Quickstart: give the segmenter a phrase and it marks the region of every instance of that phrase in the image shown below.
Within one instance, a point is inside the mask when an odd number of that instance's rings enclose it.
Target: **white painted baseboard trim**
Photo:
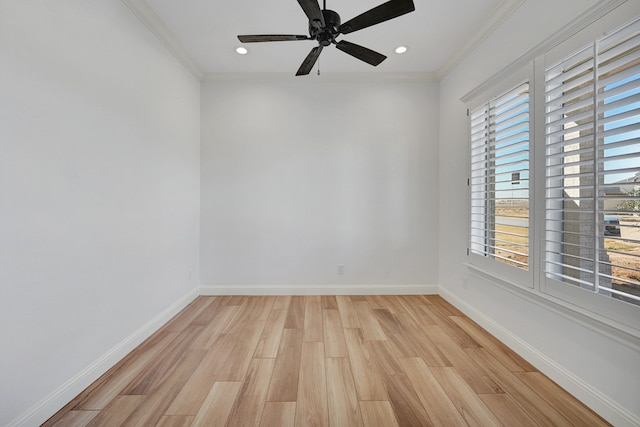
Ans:
[[[438,294],[438,285],[428,285],[424,284],[416,285],[409,284],[399,285],[349,285],[322,284],[318,285],[213,285],[200,287],[200,295],[207,295],[211,296],[218,295],[433,295]]]
[[[608,397],[526,342],[516,335],[445,288],[440,287],[439,294],[446,300],[514,351],[525,359],[531,364],[597,413],[615,426],[626,427],[640,426],[640,418]]]
[[[80,372],[6,426],[9,427],[27,427],[40,425],[52,416],[107,371],[177,314],[198,296],[197,289],[194,289],[160,313],[94,362]]]

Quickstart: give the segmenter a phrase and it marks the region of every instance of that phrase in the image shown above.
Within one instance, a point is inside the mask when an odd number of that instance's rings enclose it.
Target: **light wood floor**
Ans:
[[[599,426],[608,424],[441,298],[437,296],[381,296],[263,297],[229,296],[199,298],[48,421],[45,426],[278,426],[537,426]]]

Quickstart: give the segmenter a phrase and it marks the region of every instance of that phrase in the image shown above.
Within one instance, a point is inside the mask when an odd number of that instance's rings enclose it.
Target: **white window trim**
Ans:
[[[535,233],[533,221],[533,217],[530,212],[529,219],[529,269],[525,270],[517,268],[491,258],[470,252],[468,262],[483,271],[490,271],[498,278],[509,281],[518,286],[533,288],[534,284],[533,266],[532,261],[534,257],[530,255],[536,252],[532,237]],[[522,84],[528,81],[530,94],[534,89],[533,78],[533,64],[527,64],[493,87],[481,93],[467,104],[470,112]],[[533,127],[534,98],[530,95],[530,113],[529,119],[530,123],[529,140],[534,141],[535,133]],[[531,213],[533,208],[534,178],[530,167],[529,189],[530,199],[529,209]],[[530,164],[533,157],[534,146],[530,142]],[[472,187],[468,186],[467,200],[470,201]],[[470,128],[471,113],[468,119],[468,128]],[[470,219],[470,205],[468,217]]]

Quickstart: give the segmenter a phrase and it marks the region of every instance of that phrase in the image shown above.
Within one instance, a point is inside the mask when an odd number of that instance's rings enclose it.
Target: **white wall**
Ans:
[[[0,355],[0,426],[15,420],[25,425],[37,425],[68,401],[125,350],[159,324],[153,324],[195,295],[198,260],[199,184],[199,82],[187,72],[121,2],[104,0],[1,1],[0,8],[0,321],[2,344]],[[114,349],[113,357],[103,357]]]
[[[203,84],[202,115],[202,157],[201,286],[212,291],[242,292],[247,289],[268,292],[355,292],[353,285],[390,292],[413,289],[397,285],[437,285],[437,158],[437,85],[426,81],[327,81],[314,75],[304,78],[211,81]],[[344,275],[337,275],[338,264],[344,265]]]
[[[636,341],[605,327],[598,328],[541,299],[534,296],[509,291],[510,285],[502,286],[494,280],[469,273],[465,267],[468,236],[468,207],[466,179],[459,174],[459,169],[468,165],[468,127],[465,104],[460,101],[462,97],[558,30],[597,2],[582,0],[537,0],[526,2],[467,58],[442,79],[440,91],[440,119],[439,178],[440,186],[439,213],[441,229],[448,223],[447,232],[440,235],[441,254],[439,264],[441,294],[499,337],[515,348],[551,377],[617,425],[631,425],[640,419],[640,378],[636,370],[640,363],[640,347]]]

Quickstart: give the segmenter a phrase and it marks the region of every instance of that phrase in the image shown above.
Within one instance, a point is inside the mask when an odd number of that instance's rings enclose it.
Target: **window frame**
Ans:
[[[582,322],[589,318],[588,324],[608,333],[616,331],[613,335],[635,340],[640,340],[640,305],[636,305],[547,278],[545,271],[546,186],[545,81],[545,70],[552,64],[575,53],[585,46],[634,22],[631,17],[638,16],[639,6],[631,1],[612,1],[594,7],[591,11],[580,16],[576,20],[526,53],[461,99],[467,105],[468,159],[467,236],[468,241],[467,266],[471,274],[479,274],[483,277],[493,278],[496,284],[525,296],[529,295],[550,308],[559,307],[577,321]],[[529,269],[525,271],[471,252],[471,131],[471,111],[518,84],[529,72],[530,96],[530,146]]]
[[[469,141],[471,141],[471,126],[472,112],[524,84],[529,83],[529,208],[528,229],[529,235],[528,244],[529,258],[527,271],[505,263],[494,258],[477,254],[471,251],[472,244],[471,229],[472,216],[471,211],[472,183],[471,185],[472,159],[470,154],[468,164],[469,176],[467,200],[469,204],[468,225],[468,263],[481,271],[488,272],[500,279],[528,289],[534,289],[534,266],[533,262],[535,250],[535,245],[533,237],[535,234],[533,217],[534,201],[532,196],[535,190],[535,181],[531,166],[534,153],[533,141],[535,132],[534,127],[534,121],[535,101],[532,95],[535,87],[533,80],[533,64],[527,64],[497,85],[475,97],[468,105],[467,129]],[[468,151],[471,152],[471,144]]]
[[[615,299],[610,296],[601,295],[590,289],[586,289],[563,282],[547,275],[546,270],[547,254],[543,243],[538,250],[538,257],[541,261],[539,286],[540,292],[553,298],[586,311],[593,317],[618,328],[630,327],[640,332],[640,306]],[[608,36],[632,24],[640,25],[640,19],[630,19],[618,10],[611,16],[607,16],[581,31],[539,57],[535,60],[540,64],[536,71],[536,79],[541,82],[540,87],[544,85],[546,70],[585,49],[589,49],[596,45],[598,40]],[[543,108],[541,121],[536,126],[540,131],[544,140],[536,142],[546,146],[545,124],[546,112]],[[541,159],[537,159],[535,168],[539,170],[546,169],[546,156]],[[599,110],[597,103],[598,94],[594,93],[594,112]],[[546,218],[546,209],[540,213],[544,222]],[[546,182],[538,182],[542,188],[546,190]],[[594,237],[598,238],[598,228],[594,227]],[[546,100],[543,87],[540,99]],[[599,199],[598,194],[594,192],[593,199]],[[597,143],[599,132],[593,137]],[[541,177],[546,180],[546,170]],[[599,262],[597,254],[594,261]],[[597,181],[593,187],[597,189]],[[594,63],[598,62],[596,56]],[[542,197],[546,199],[546,193]]]

